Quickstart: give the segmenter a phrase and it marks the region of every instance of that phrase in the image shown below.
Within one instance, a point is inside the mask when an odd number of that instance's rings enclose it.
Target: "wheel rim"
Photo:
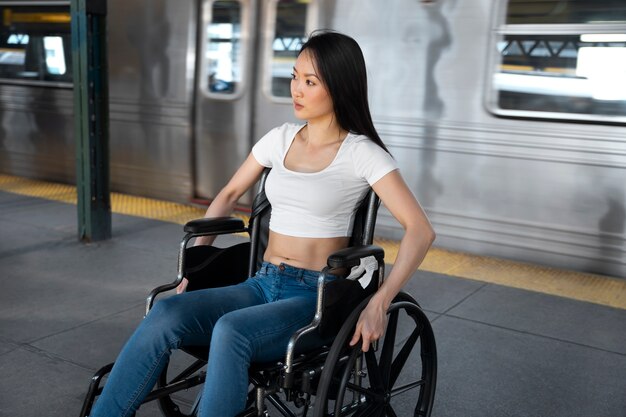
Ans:
[[[360,345],[352,348],[346,348],[361,310],[367,305],[366,301],[352,314],[338,335],[332,347],[321,378],[316,400],[314,417],[365,416],[429,416],[432,408],[436,379],[436,353],[434,339],[430,325],[425,315],[413,300],[407,295],[401,294],[390,307],[387,329],[378,350],[369,349],[367,353],[362,354]],[[360,360],[364,363],[361,368],[353,366]],[[362,376],[362,382],[358,383],[358,375]],[[349,331],[344,331],[345,326],[349,326]],[[337,354],[333,349],[342,351]]]

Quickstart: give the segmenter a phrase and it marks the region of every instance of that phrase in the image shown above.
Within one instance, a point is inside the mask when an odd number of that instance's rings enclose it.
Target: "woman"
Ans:
[[[293,70],[291,90],[295,115],[306,122],[302,125],[286,124],[269,132],[254,146],[250,155],[208,208],[206,217],[228,216],[239,198],[257,182],[264,168],[272,168],[266,182],[266,193],[272,205],[269,238],[263,265],[256,275],[240,285],[185,293],[186,279],[177,290],[178,295],[158,302],[140,325],[122,351],[91,416],[129,416],[152,388],[172,349],[187,345],[210,345],[206,380],[199,410],[199,416],[233,416],[244,409],[248,385],[247,372],[251,361],[265,362],[282,358],[290,335],[312,321],[315,312],[317,279],[330,254],[347,246],[357,203],[371,186],[405,231],[395,265],[388,277],[361,314],[351,344],[361,343],[364,351],[384,333],[390,303],[422,261],[435,236],[428,219],[402,178],[373,125],[367,100],[367,79],[362,51],[353,39],[335,32],[321,32],[311,37],[302,47]],[[213,237],[202,237],[195,244],[211,245]]]

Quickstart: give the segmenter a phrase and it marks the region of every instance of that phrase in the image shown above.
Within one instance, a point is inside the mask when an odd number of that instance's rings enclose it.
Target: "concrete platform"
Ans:
[[[91,377],[96,369],[114,359],[122,344],[143,316],[145,296],[153,287],[174,280],[177,248],[183,229],[177,224],[118,214],[113,216],[113,239],[100,243],[82,244],[76,238],[76,206],[0,191],[0,417],[77,417]],[[434,417],[512,416],[551,417],[567,416],[626,417],[626,310],[550,295],[430,272],[418,271],[406,289],[418,299],[431,319],[438,340],[439,372]],[[137,416],[160,416],[157,406],[148,404]]]

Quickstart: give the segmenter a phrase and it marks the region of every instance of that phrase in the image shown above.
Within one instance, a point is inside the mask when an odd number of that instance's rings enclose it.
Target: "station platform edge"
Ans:
[[[475,255],[438,248],[435,241],[435,246],[431,249],[422,263],[420,269],[447,275],[568,298],[622,309],[626,309],[626,280],[619,278],[554,268],[490,257]],[[112,212],[167,222],[182,224],[204,215],[205,208],[189,204],[184,204],[111,192]],[[0,174],[0,191],[76,205],[77,198],[75,186]],[[394,264],[400,242],[378,238],[374,242],[385,249],[386,263]],[[235,216],[247,219],[245,213],[234,213]]]

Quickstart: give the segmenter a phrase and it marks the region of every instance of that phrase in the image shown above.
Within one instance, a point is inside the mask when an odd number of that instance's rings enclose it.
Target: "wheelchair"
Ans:
[[[319,276],[316,314],[311,324],[297,331],[289,341],[283,361],[270,363],[252,363],[249,372],[249,391],[246,409],[236,417],[280,415],[287,417],[370,416],[430,416],[433,407],[437,372],[436,345],[431,325],[418,303],[407,293],[400,291],[388,310],[388,322],[385,334],[364,353],[360,342],[353,346],[349,346],[359,316],[384,278],[384,253],[382,248],[372,245],[377,212],[380,202],[374,191],[370,190],[357,209],[350,246],[332,254]],[[264,191],[267,169],[262,175],[247,228],[241,219],[231,217],[192,220],[184,226],[185,235],[179,249],[177,277],[175,282],[155,288],[146,299],[146,314],[151,308],[157,295],[175,289],[185,276],[190,280],[186,291],[234,284],[243,281],[260,267],[267,241],[271,208]],[[190,417],[196,415],[200,389],[206,375],[208,348],[189,346],[181,349],[185,366],[169,364],[158,378],[156,386],[143,402],[157,401],[165,417]],[[189,240],[199,236],[231,234],[248,233],[249,241],[224,248],[205,246],[188,247]],[[87,417],[96,398],[102,391],[101,384],[114,365],[108,364],[96,372],[91,381],[81,412],[81,417]],[[304,337],[314,337],[331,341],[312,351],[299,352],[296,345]],[[351,272],[358,272],[364,260],[375,260],[375,266],[368,284],[352,277]],[[349,278],[325,282],[327,274]]]

